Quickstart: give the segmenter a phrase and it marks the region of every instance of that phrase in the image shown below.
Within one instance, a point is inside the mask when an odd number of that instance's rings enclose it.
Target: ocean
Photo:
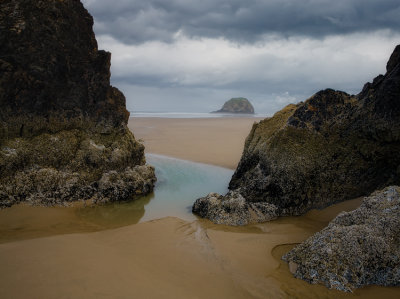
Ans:
[[[242,117],[246,117],[263,118],[268,117],[271,115],[263,114],[241,114],[219,113],[209,113],[205,112],[201,113],[187,112],[161,112],[141,111],[130,111],[130,117],[145,117],[168,118],[225,118]]]

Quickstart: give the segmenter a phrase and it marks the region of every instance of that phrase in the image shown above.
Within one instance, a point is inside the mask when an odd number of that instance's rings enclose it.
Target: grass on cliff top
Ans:
[[[258,123],[254,123],[254,124],[249,134],[246,139],[245,145],[245,149],[249,149],[250,146],[253,147],[257,145],[260,140],[265,141],[269,139],[278,132],[285,127],[288,119],[293,114],[297,107],[297,105],[293,104],[289,104],[281,110],[275,113],[272,117],[264,119]]]
[[[241,97],[237,98],[233,98],[227,101],[224,105],[224,107],[232,106],[233,107],[241,107],[252,106],[248,99]]]
[[[281,110],[275,113],[271,118],[267,118],[263,120],[258,124],[256,129],[256,133],[264,138],[269,138],[276,133],[276,132],[285,127],[286,124],[289,117],[292,116],[297,107],[298,106],[294,104],[290,104],[286,106]]]
[[[243,97],[240,97],[236,98],[232,98],[225,103],[239,103],[244,101],[248,102],[248,99]]]

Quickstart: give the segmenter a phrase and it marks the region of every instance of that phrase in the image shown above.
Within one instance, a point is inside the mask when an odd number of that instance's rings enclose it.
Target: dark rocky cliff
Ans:
[[[29,137],[45,132],[54,132],[66,128],[82,127],[84,122],[95,130],[100,132],[114,128],[124,129],[129,115],[125,108],[125,99],[121,92],[110,86],[110,62],[111,54],[97,49],[97,43],[92,29],[93,19],[79,1],[50,1],[8,0],[1,2],[0,21],[0,68],[2,75],[0,79],[0,96],[2,129],[0,137],[2,141],[15,137]]]
[[[28,200],[33,202],[56,203],[80,199],[90,199],[94,201],[120,200],[151,191],[155,180],[153,167],[145,165],[144,147],[136,141],[127,127],[129,113],[125,107],[125,98],[121,92],[110,85],[110,53],[99,50],[92,28],[94,21],[79,0],[2,0],[0,4],[0,159],[0,206],[7,206],[20,201]]]
[[[313,208],[322,208],[336,202],[368,194],[376,189],[392,184],[400,184],[400,105],[400,46],[397,46],[389,60],[386,74],[376,77],[372,83],[367,83],[359,95],[353,96],[340,91],[328,89],[319,92],[303,103],[288,106],[271,117],[254,125],[246,141],[242,157],[229,185],[230,193],[218,201],[218,209],[215,201],[210,200],[210,196],[197,200],[193,208],[194,212],[215,222],[236,225],[263,221],[283,215],[299,215]],[[263,204],[263,209],[254,213],[251,203]],[[238,199],[238,194],[245,200],[240,206],[232,200],[232,196]],[[252,210],[244,216],[243,210]],[[224,212],[215,212],[219,209]]]

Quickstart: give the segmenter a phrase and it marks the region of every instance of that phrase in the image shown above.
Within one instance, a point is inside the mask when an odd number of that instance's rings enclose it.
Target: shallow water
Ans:
[[[113,203],[101,206],[88,207],[79,209],[77,213],[81,217],[90,221],[111,227],[115,225],[122,226],[151,220],[169,216],[176,217],[189,221],[193,221],[197,218],[192,214],[191,209],[193,203],[196,198],[203,196],[210,192],[226,193],[228,184],[233,172],[232,170],[220,167],[187,161],[154,154],[146,155],[147,162],[155,167],[157,180],[153,193],[141,199],[129,202],[121,203]]]
[[[191,221],[197,219],[192,213],[191,210],[194,200],[211,192],[216,192],[224,195],[228,191],[227,187],[233,174],[232,170],[225,168],[166,157],[161,155],[147,154],[147,162],[155,167],[156,171],[157,181],[155,190],[151,200],[146,207],[146,212],[140,222],[167,216],[174,216],[182,219]]]
[[[37,207],[26,205],[18,205],[0,211],[0,243],[15,240],[60,234],[79,232],[88,232],[120,227],[169,216],[177,217],[191,222],[197,218],[191,212],[191,207],[195,199],[205,195],[210,192],[226,193],[229,181],[233,173],[230,169],[172,158],[159,155],[146,154],[147,162],[155,167],[157,179],[154,192],[146,197],[133,201],[112,203],[101,205],[73,207]]]

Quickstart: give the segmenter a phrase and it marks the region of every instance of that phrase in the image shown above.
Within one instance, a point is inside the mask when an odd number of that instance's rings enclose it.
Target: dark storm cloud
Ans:
[[[253,42],[259,40],[265,34],[277,34],[285,36],[301,35],[319,38],[329,35],[336,34],[372,31],[382,29],[390,29],[394,31],[400,31],[400,1],[396,0],[259,0],[219,0],[124,0],[83,0],[84,4],[95,18],[97,34],[109,34],[125,43],[137,44],[142,42],[158,40],[166,42],[171,42],[178,31],[189,37],[220,37],[239,42]]]
[[[81,0],[94,17],[96,37],[100,48],[112,52],[112,83],[125,93],[129,109],[139,110],[192,111],[211,111],[217,109],[227,98],[241,96],[251,99],[257,111],[272,113],[288,103],[304,100],[320,89],[329,87],[357,94],[366,82],[385,70],[385,64],[391,52],[400,39],[400,0],[187,0]]]

